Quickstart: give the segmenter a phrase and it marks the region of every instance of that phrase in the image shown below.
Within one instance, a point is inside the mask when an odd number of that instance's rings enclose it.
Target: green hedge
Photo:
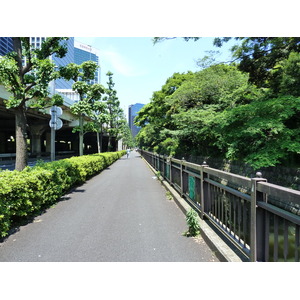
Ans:
[[[50,206],[54,203],[72,187],[84,182],[89,178],[99,173],[126,153],[125,151],[96,154],[70,158],[48,163],[39,163],[33,168],[28,167],[21,171],[0,171],[0,237],[6,236],[13,222],[28,218],[41,210]]]

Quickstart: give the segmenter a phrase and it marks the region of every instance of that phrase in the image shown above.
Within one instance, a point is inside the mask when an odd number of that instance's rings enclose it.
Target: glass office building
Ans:
[[[135,137],[138,133],[140,131],[140,127],[134,125],[134,119],[137,115],[140,110],[141,110],[144,105],[145,104],[137,103],[129,106],[128,113],[128,123],[133,137]]]
[[[79,65],[86,61],[90,60],[96,62],[99,67],[99,57],[98,50],[94,48],[89,45],[84,44],[78,41],[74,41],[74,63],[79,64]],[[96,71],[95,75],[95,79],[89,82],[92,84],[96,83],[100,83],[100,68]]]
[[[56,55],[52,55],[52,59],[57,66],[65,66],[70,63],[73,63],[74,61],[74,37],[70,37],[67,41],[63,41],[62,43],[66,44],[67,48],[67,52],[65,56],[62,58],[57,57]],[[73,80],[68,81],[63,79],[58,79],[56,80],[55,81],[55,89],[72,89],[72,86],[74,82]]]
[[[13,51],[13,42],[11,37],[0,37],[0,56],[3,56],[7,54],[8,53]]]

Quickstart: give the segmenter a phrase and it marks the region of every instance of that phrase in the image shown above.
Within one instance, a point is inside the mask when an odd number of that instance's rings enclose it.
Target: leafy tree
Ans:
[[[283,96],[279,98],[254,101],[248,104],[238,106],[234,108],[226,110],[218,116],[219,129],[218,131],[224,148],[226,148],[226,156],[230,159],[241,159],[248,163],[255,168],[273,166],[292,156],[300,153],[300,120],[299,116],[300,108],[300,98],[296,98],[291,96]]]
[[[197,107],[201,108],[205,105],[217,105],[220,111],[226,107],[235,105],[234,100],[238,101],[236,98],[232,100],[231,94],[239,88],[244,87],[245,90],[248,85],[248,77],[246,74],[242,74],[235,66],[230,66],[221,64],[219,65],[215,65],[196,73],[183,83],[178,90],[176,90],[170,99],[172,103],[172,108],[176,105],[185,109]]]
[[[123,113],[122,109],[120,107],[120,103],[117,96],[117,92],[114,88],[115,83],[114,83],[112,78],[113,74],[112,72],[108,71],[106,75],[108,76],[108,89],[106,89],[106,94],[108,95],[104,97],[103,100],[105,100],[107,104],[108,116],[108,126],[107,131],[109,135],[108,147],[109,151],[113,151],[112,138],[115,137],[117,141],[119,137],[121,121]]]
[[[275,96],[282,95],[287,95],[300,96],[300,53],[291,52],[288,58],[279,62],[271,71],[270,81],[270,85],[271,89]]]
[[[31,108],[41,108],[53,105],[61,105],[63,100],[60,96],[56,95],[50,98],[48,88],[49,83],[59,77],[59,73],[55,69],[56,67],[49,57],[54,54],[59,57],[63,57],[67,51],[66,46],[62,42],[67,38],[49,37],[43,42],[40,49],[32,49],[29,37],[13,37],[13,47],[14,51],[0,58],[0,81],[12,96],[5,102],[6,107],[11,109],[15,112],[16,135],[16,170],[21,170],[25,168],[27,164],[27,111]]]
[[[146,148],[158,151],[164,151],[158,145],[165,140],[169,136],[166,136],[167,131],[161,131],[164,129],[173,129],[173,122],[171,116],[172,115],[168,113],[171,107],[168,98],[180,87],[183,82],[187,80],[193,76],[192,72],[185,73],[187,74],[174,73],[172,77],[168,78],[165,84],[163,85],[161,90],[154,92],[150,103],[144,106],[138,114],[135,120],[135,124],[140,127],[142,127],[139,133],[136,137],[137,142],[142,146]],[[145,126],[145,132],[147,132],[147,137],[143,132]]]
[[[93,121],[89,123],[92,128],[88,131],[92,131],[96,132],[97,136],[98,153],[101,153],[103,148],[103,142],[102,144],[103,138],[104,128],[104,124],[107,124],[109,121],[109,117],[107,113],[107,105],[105,102],[101,101],[95,101],[93,105],[93,109],[91,117]]]
[[[122,118],[121,116],[119,131],[119,136],[122,140],[123,146],[126,148],[131,148],[135,147],[135,142],[133,137],[129,126],[125,116],[123,112]]]
[[[163,154],[182,155],[191,154],[220,155],[219,138],[219,133],[215,131],[216,123],[215,119],[218,114],[227,108],[242,104],[248,103],[262,94],[253,86],[248,83],[248,76],[239,71],[234,66],[222,65],[216,65],[196,73],[190,73],[182,75],[180,81],[177,73],[163,86],[161,91],[155,92],[151,102],[144,107],[138,115],[136,123],[143,127],[137,138],[141,145],[149,148]],[[170,88],[177,81],[176,88]]]
[[[300,37],[237,37],[236,39],[239,43],[232,48],[233,58],[239,61],[239,70],[249,73],[249,78],[250,82],[255,84],[260,87],[268,87],[268,81],[270,78],[270,72],[278,62],[288,58],[291,52],[300,52]],[[224,42],[228,42],[231,38],[216,38],[214,41],[214,45],[221,47]]]
[[[71,88],[79,94],[79,101],[71,106],[71,111],[79,117],[79,125],[78,129],[79,133],[79,156],[83,155],[83,138],[85,129],[84,126],[84,116],[93,117],[95,109],[100,109],[101,104],[96,107],[95,101],[100,100],[106,89],[100,84],[89,84],[88,81],[94,79],[96,70],[97,70],[98,66],[95,62],[91,61],[86,61],[79,65],[73,63],[60,67],[60,72],[61,76],[68,80],[72,80],[75,82]],[[86,130],[92,130],[88,124],[89,128],[86,127]]]

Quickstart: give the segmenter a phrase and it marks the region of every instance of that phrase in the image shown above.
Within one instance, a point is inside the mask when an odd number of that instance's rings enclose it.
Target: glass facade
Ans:
[[[91,60],[92,61],[96,62],[99,67],[99,58],[98,51],[94,48],[88,45],[75,41],[74,46],[74,63],[78,64],[82,64],[83,62]],[[96,83],[100,83],[100,67],[95,73],[95,79],[89,82],[92,84]]]
[[[68,51],[64,57],[62,58],[60,58],[55,55],[52,56],[52,58],[54,62],[57,66],[65,66],[70,63],[74,63],[74,37],[70,37],[67,41],[63,41],[61,42],[67,45],[67,47]],[[72,89],[72,84],[73,86],[74,81],[70,80],[71,81],[67,81],[63,79],[58,79],[56,80],[55,81],[55,89]]]
[[[7,54],[8,53],[13,51],[13,42],[11,37],[0,37],[0,56],[3,56]]]
[[[138,127],[135,125],[134,124],[134,119],[137,115],[140,110],[141,110],[144,105],[145,104],[138,103],[131,105],[130,104],[128,111],[128,122],[131,132],[134,138],[137,135],[140,129],[140,127]]]

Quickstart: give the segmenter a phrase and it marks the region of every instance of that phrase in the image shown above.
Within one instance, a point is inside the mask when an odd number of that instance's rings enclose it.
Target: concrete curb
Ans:
[[[207,222],[199,217],[198,220],[199,220],[200,228],[201,235],[212,251],[214,251],[219,260],[223,262],[242,262],[243,260],[225,243],[207,223]],[[162,184],[171,194],[174,200],[183,213],[186,214],[192,207],[188,204],[186,200],[182,198],[174,188],[165,180],[160,175],[159,179]],[[141,156],[145,162],[155,175],[157,173],[155,169]]]

